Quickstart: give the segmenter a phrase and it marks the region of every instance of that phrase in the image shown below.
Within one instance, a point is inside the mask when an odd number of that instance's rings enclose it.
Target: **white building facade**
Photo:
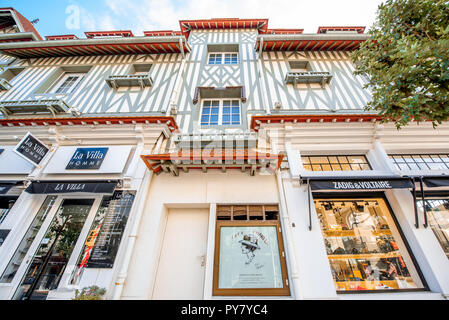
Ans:
[[[316,34],[304,34],[301,29],[268,29],[268,19],[220,19],[180,21],[180,31],[149,31],[137,37],[130,31],[86,32],[85,40],[72,35],[40,37],[13,8],[1,8],[6,26],[0,34],[1,67],[0,118],[0,299],[73,299],[76,290],[94,285],[106,289],[105,299],[422,299],[443,300],[449,296],[449,124],[444,122],[435,129],[428,123],[414,123],[399,131],[391,124],[382,124],[378,116],[363,110],[371,96],[364,77],[354,75],[349,53],[367,38],[362,27],[320,27]],[[35,149],[41,145],[44,151],[36,155]]]

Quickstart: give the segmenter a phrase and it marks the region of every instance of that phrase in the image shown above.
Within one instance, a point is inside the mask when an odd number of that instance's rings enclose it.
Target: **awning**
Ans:
[[[25,191],[32,194],[49,194],[72,193],[91,193],[112,194],[116,187],[119,181],[102,180],[104,181],[53,181],[33,182],[29,185]]]
[[[428,187],[449,187],[449,177],[438,176],[432,177],[425,177],[424,175],[423,180],[424,184]]]
[[[13,186],[17,184],[17,181],[0,181],[0,194],[6,194]]]
[[[305,176],[301,176],[302,183],[307,183],[308,187],[309,228],[309,230],[312,230],[311,190],[361,190],[365,191],[368,190],[378,190],[401,189],[412,189],[413,198],[414,200],[415,222],[415,227],[419,228],[418,212],[416,202],[416,191],[414,178],[410,177],[386,176],[359,177],[355,176],[329,177]],[[424,210],[425,227],[427,227],[427,220],[426,213]]]

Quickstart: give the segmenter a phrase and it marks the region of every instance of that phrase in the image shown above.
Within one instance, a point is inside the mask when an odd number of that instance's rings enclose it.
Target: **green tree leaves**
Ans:
[[[367,110],[374,110],[384,117],[384,121],[393,121],[399,129],[412,121],[431,121],[436,126],[449,119],[449,0],[388,0],[378,7],[377,18],[375,23],[368,32],[370,36],[351,56],[356,64],[355,74],[368,76],[369,81],[365,87],[371,90],[373,98],[366,107]]]

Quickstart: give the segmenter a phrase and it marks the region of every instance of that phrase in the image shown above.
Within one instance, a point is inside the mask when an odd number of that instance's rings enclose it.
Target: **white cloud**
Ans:
[[[307,33],[315,33],[318,26],[345,25],[353,25],[370,26],[374,21],[376,10],[382,0],[342,0],[338,1],[332,0],[232,0],[192,0],[188,1],[174,0],[104,0],[107,9],[98,14],[93,13],[87,14],[81,28],[95,26],[103,30],[130,29],[137,35],[147,30],[179,30],[179,20],[186,19],[235,18],[269,18],[269,28],[304,28]]]

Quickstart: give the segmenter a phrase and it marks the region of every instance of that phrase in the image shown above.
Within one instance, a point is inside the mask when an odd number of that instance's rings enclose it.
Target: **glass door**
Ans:
[[[47,298],[49,291],[57,288],[59,284],[73,252],[79,237],[88,216],[91,211],[95,199],[84,199],[64,198],[61,203],[38,247],[31,261],[28,266],[20,283],[12,299],[17,300],[44,300]]]

